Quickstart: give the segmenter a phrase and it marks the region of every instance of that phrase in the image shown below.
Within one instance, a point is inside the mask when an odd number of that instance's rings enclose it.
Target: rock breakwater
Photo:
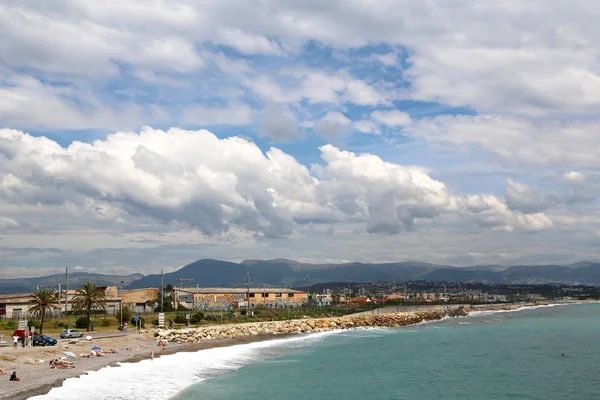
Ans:
[[[473,311],[512,310],[523,307],[528,305],[507,305],[472,308],[462,307],[452,309],[403,313],[396,313],[369,315],[352,315],[341,317],[335,317],[249,323],[203,326],[203,327],[174,330],[157,330],[157,338],[186,343],[196,343],[207,340],[232,338],[257,335],[273,335],[323,332],[328,331],[380,327],[398,327],[412,325],[427,321],[439,320],[445,317],[456,317],[465,316]]]

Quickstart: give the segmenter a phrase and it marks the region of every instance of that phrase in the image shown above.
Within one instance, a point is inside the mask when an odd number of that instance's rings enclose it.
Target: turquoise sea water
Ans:
[[[315,340],[285,343],[263,348],[253,355],[254,359],[241,367],[202,376],[202,382],[191,385],[171,398],[177,400],[200,399],[244,400],[297,399],[435,399],[456,400],[507,399],[573,400],[600,399],[600,304],[585,304],[532,309],[515,312],[483,313],[405,328],[349,331],[322,336]]]

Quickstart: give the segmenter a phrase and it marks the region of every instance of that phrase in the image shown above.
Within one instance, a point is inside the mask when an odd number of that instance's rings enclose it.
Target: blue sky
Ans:
[[[598,13],[592,1],[565,8],[559,1],[479,5],[469,2],[346,2],[314,3],[242,2],[232,9],[225,3],[186,1],[139,3],[133,1],[84,3],[66,0],[40,6],[36,1],[0,2],[0,22],[5,28],[0,43],[0,248],[1,264],[11,276],[46,274],[67,263],[87,270],[117,273],[175,268],[205,256],[229,259],[284,257],[313,262],[419,260],[449,264],[567,263],[597,258],[600,182],[597,165],[599,144],[597,108],[600,103],[598,27],[589,17]],[[546,19],[536,17],[543,7]]]

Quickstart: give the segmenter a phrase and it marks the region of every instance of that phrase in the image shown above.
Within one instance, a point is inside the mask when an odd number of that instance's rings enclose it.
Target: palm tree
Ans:
[[[53,290],[40,288],[38,287],[32,294],[32,299],[30,302],[31,306],[27,310],[28,314],[41,319],[40,326],[40,334],[43,333],[43,326],[46,313],[51,313],[54,306],[58,305],[58,300]]]
[[[106,309],[106,300],[104,290],[100,287],[90,282],[86,282],[81,288],[77,289],[73,297],[73,308],[77,311],[86,311],[87,321],[87,331],[91,330],[91,321],[90,317],[92,308]]]

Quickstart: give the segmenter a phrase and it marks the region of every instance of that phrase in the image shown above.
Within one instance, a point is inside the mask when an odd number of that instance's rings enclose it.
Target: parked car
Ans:
[[[62,331],[61,330],[60,337],[63,338],[79,338],[83,337],[83,333],[77,330],[71,329],[66,329]]]
[[[33,337],[32,335],[31,344],[33,346],[45,346],[46,344],[43,338],[44,337],[42,337],[38,335],[34,335]]]
[[[32,345],[35,346],[44,346],[48,345],[50,346],[55,345],[57,344],[57,340],[48,336],[44,335],[34,335],[32,338]]]

